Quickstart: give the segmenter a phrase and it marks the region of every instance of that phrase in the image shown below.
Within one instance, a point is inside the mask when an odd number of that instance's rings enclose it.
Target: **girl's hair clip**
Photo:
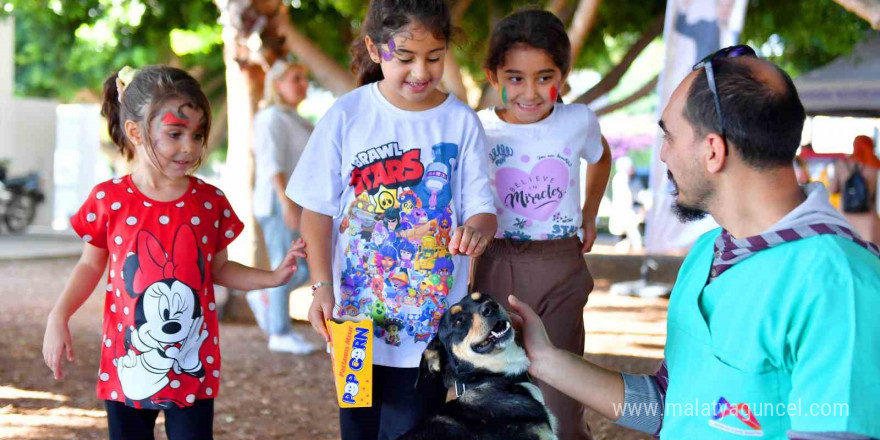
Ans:
[[[117,73],[116,84],[118,95],[118,101],[121,103],[123,99],[123,95],[125,90],[131,83],[138,72],[138,70],[126,65]]]
[[[380,50],[382,57],[385,61],[390,61],[393,57],[393,53],[394,53],[396,49],[396,45],[394,41],[393,37],[390,37],[387,44],[388,44],[389,50],[388,52]]]

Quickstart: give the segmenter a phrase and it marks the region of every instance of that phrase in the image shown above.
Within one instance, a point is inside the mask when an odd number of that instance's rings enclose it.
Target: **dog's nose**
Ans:
[[[480,314],[485,317],[487,317],[497,312],[499,308],[498,302],[492,301],[487,301],[482,304],[480,310]]]
[[[168,322],[162,326],[162,329],[163,333],[168,334],[174,334],[181,330],[181,326],[179,323],[175,322]]]

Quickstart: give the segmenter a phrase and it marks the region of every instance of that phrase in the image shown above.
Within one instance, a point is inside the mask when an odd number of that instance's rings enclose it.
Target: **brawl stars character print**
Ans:
[[[168,397],[161,397],[160,392],[172,383],[171,375],[201,378],[206,374],[198,352],[208,336],[198,292],[204,282],[205,262],[197,244],[195,234],[189,225],[181,225],[175,235],[172,249],[164,250],[159,240],[148,231],[138,231],[136,252],[126,258],[124,269],[126,293],[136,300],[134,325],[125,335],[126,353],[115,360],[119,380],[125,397],[133,401],[147,401],[154,406],[165,406],[166,402],[181,406],[179,402],[167,402]]]
[[[346,208],[339,232],[347,246],[345,250],[346,259],[341,276],[341,297],[335,313],[341,317],[365,315],[374,319],[376,339],[398,347],[402,341],[428,342],[435,332],[440,318],[448,305],[446,298],[453,283],[454,264],[448,248],[454,226],[451,181],[457,169],[458,145],[450,143],[437,143],[430,148],[431,160],[423,166],[421,148],[405,149],[395,141],[361,152],[355,156],[349,185],[354,188],[355,198]]]

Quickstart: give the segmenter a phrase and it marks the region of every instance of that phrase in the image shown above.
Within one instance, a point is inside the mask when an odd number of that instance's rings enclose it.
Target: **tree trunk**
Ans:
[[[569,38],[571,42],[572,62],[574,63],[584,44],[594,23],[599,4],[601,0],[580,0],[576,11],[568,32]]]
[[[461,67],[454,58],[453,50],[449,49],[446,54],[444,64],[444,72],[442,80],[442,83],[448,93],[451,93],[464,103],[468,103],[467,91],[462,78]]]
[[[253,55],[244,43],[251,33],[260,31],[265,23],[258,8],[252,7],[250,0],[214,0],[221,12],[221,21],[224,27],[223,33],[226,88],[228,145],[226,163],[222,178],[221,187],[245,227],[240,236],[228,247],[230,259],[250,266],[265,264],[263,238],[257,231],[256,222],[253,216],[252,203],[254,164],[252,152],[252,141],[253,137],[252,122],[256,107],[262,93],[263,72],[259,64],[253,63]],[[260,1],[257,6],[264,8],[271,6],[269,1]]]
[[[465,103],[468,103],[467,89],[464,84],[460,65],[457,62],[454,57],[454,53],[455,44],[451,44],[447,52],[444,63],[444,72],[442,82],[447,92],[454,94],[457,98]],[[460,0],[452,5],[451,16],[453,28],[459,26],[462,17],[473,0]]]
[[[837,3],[849,11],[857,15],[867,21],[873,29],[880,30],[880,0],[833,0]]]
[[[660,15],[652,21],[649,27],[630,48],[618,64],[609,72],[593,87],[575,100],[574,102],[587,104],[604,95],[618,85],[622,77],[631,66],[638,56],[653,40],[662,34],[664,23],[664,16]]]
[[[258,260],[257,256],[262,244],[262,236],[255,233],[256,222],[252,214],[252,202],[254,171],[254,161],[252,153],[252,142],[253,134],[252,123],[255,107],[261,93],[253,93],[261,88],[254,85],[252,67],[241,67],[233,55],[236,49],[227,43],[226,59],[228,145],[226,164],[223,173],[222,188],[238,216],[246,224],[242,234],[228,247],[230,259],[252,267]]]

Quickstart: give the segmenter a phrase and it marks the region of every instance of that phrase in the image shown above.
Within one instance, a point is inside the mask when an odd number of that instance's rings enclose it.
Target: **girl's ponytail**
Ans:
[[[119,94],[117,87],[117,82],[118,74],[114,73],[105,80],[103,87],[103,101],[101,111],[101,115],[106,118],[108,126],[108,132],[112,141],[121,154],[128,160],[133,159],[133,151],[127,146],[128,142],[124,131]]]
[[[380,65],[372,60],[369,55],[363,35],[360,38],[356,39],[351,48],[351,57],[350,70],[355,75],[358,86],[380,81],[384,78]]]

